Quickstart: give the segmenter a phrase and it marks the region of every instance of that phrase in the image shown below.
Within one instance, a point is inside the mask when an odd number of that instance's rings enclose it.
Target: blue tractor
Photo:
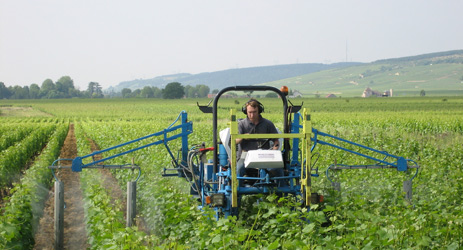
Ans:
[[[407,199],[411,199],[413,178],[417,175],[419,167],[416,162],[343,139],[317,130],[311,126],[311,118],[308,110],[293,104],[286,98],[287,92],[270,86],[234,86],[222,89],[208,105],[203,106],[197,105],[203,113],[212,113],[212,121],[213,143],[211,148],[202,145],[188,149],[187,137],[183,137],[181,153],[174,161],[175,168],[164,169],[164,176],[178,176],[186,179],[191,184],[191,194],[197,196],[201,202],[201,206],[211,206],[216,212],[217,217],[222,216],[237,215],[242,197],[246,195],[276,193],[282,195],[292,194],[300,198],[301,204],[309,209],[311,204],[320,202],[322,196],[311,191],[311,178],[320,176],[312,161],[312,152],[317,145],[325,145],[370,159],[373,163],[369,165],[348,165],[334,164],[328,167],[326,171],[327,176],[335,188],[339,190],[340,184],[330,179],[329,170],[356,169],[393,168],[401,172],[406,172],[413,167],[417,170],[410,180],[404,181],[404,189]],[[218,132],[218,102],[221,96],[230,91],[242,91],[246,92],[263,91],[271,91],[277,94],[282,104],[282,110],[284,125],[282,133],[274,134],[238,134],[238,118],[235,110],[230,110],[229,128]],[[247,152],[244,158],[237,150],[236,140],[241,138],[248,139],[280,139],[280,150],[255,150]],[[253,169],[254,175],[239,176],[236,166],[240,160],[244,162],[246,168]],[[271,175],[269,169],[282,168],[281,175]],[[187,122],[186,113],[182,119],[182,126],[189,126],[185,131],[189,131],[191,124]],[[380,154],[381,158],[373,157],[364,153],[366,151],[372,152],[376,156]],[[362,153],[349,148],[356,147],[362,149]],[[209,161],[206,154],[209,150],[212,154]]]

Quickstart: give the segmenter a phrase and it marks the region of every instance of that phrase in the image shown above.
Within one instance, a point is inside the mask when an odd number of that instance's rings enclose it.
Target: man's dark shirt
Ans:
[[[238,129],[240,134],[247,134],[245,133],[254,134],[265,134],[278,133],[276,128],[272,122],[260,116],[259,122],[256,127],[248,118],[239,121],[238,125]],[[260,149],[269,149],[270,145],[269,140],[265,139],[245,139],[247,140],[242,140],[241,145],[242,150],[246,151]]]

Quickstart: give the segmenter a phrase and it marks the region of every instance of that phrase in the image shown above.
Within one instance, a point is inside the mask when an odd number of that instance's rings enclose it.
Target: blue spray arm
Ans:
[[[74,172],[81,172],[83,168],[129,168],[133,169],[137,168],[141,171],[137,165],[135,168],[133,164],[117,165],[97,165],[100,163],[124,155],[155,145],[164,144],[172,158],[176,160],[167,144],[167,142],[180,138],[182,138],[182,144],[188,144],[187,136],[193,132],[192,122],[187,122],[187,115],[186,111],[181,111],[177,118],[167,129],[123,143],[106,149],[96,151],[81,157],[77,157],[73,159],[61,159],[55,160],[50,168],[52,169],[53,176],[57,179],[54,173],[53,169],[63,168],[67,168],[69,167],[55,166],[56,163],[60,161],[72,161],[71,170]],[[97,160],[91,162],[87,164],[83,164],[83,159],[84,159],[116,149],[157,136],[162,136],[163,138],[145,145],[133,148],[120,153],[116,154]],[[182,132],[171,135],[168,134],[180,129]],[[179,125],[174,126],[181,117],[182,123]],[[137,179],[138,180],[140,173]]]

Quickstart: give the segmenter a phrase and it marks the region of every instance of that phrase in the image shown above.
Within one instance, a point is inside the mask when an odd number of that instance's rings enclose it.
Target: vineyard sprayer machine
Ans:
[[[300,105],[293,105],[287,98],[288,90],[285,86],[280,89],[269,86],[235,86],[222,89],[209,104],[202,106],[198,104],[199,109],[203,112],[212,114],[212,128],[213,140],[212,145],[207,146],[205,142],[194,145],[189,145],[189,135],[193,133],[193,123],[188,120],[187,112],[182,111],[174,122],[166,129],[107,149],[96,151],[82,157],[77,157],[72,160],[72,171],[79,172],[86,168],[94,167],[107,160],[155,145],[164,145],[172,160],[172,167],[164,167],[162,175],[167,177],[174,176],[186,179],[190,185],[190,193],[198,198],[202,207],[210,206],[214,209],[217,217],[238,214],[242,198],[247,195],[276,193],[282,195],[291,194],[298,198],[301,204],[309,209],[311,204],[315,204],[321,202],[322,196],[312,191],[312,177],[319,177],[318,167],[315,167],[318,157],[312,152],[318,145],[329,146],[367,159],[372,164],[364,165],[347,165],[334,163],[326,169],[326,175],[335,189],[340,189],[340,184],[330,178],[330,171],[345,169],[366,169],[389,168],[405,173],[415,169],[414,175],[402,184],[406,199],[412,199],[412,180],[416,177],[419,167],[415,161],[398,156],[325,133],[313,128],[309,111]],[[238,129],[238,116],[235,109],[230,109],[228,128],[218,132],[218,101],[226,92],[241,91],[245,92],[264,91],[274,92],[279,96],[278,101],[282,103],[283,131],[276,134],[239,134]],[[278,138],[280,146],[279,150],[252,150],[244,154],[240,154],[240,147],[236,144],[237,139],[273,140]],[[138,147],[86,164],[81,163],[83,159],[134,143],[159,137],[163,139],[151,141],[145,145]],[[176,156],[169,146],[169,142],[181,139],[181,147]],[[236,167],[240,160],[244,162],[248,175],[240,176]],[[132,164],[112,166],[122,168],[134,168]],[[271,170],[279,169],[282,174],[274,175]],[[237,155],[246,155],[241,157]]]

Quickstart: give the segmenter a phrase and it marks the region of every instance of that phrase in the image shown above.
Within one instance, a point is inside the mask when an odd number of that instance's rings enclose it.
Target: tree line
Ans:
[[[8,87],[6,87],[4,83],[0,81],[0,99],[50,99],[73,98],[100,98],[104,97],[103,93],[102,88],[97,82],[89,82],[87,90],[81,91],[75,88],[73,80],[68,76],[62,76],[58,81],[54,82],[50,79],[46,79],[40,86],[34,83],[29,86],[22,87],[17,85]]]
[[[163,90],[157,87],[146,86],[141,89],[137,89],[133,91],[129,88],[125,88],[121,90],[121,97],[126,98],[154,98],[175,99],[184,98],[182,97],[191,98],[200,98],[207,97],[210,92],[210,88],[206,85],[202,85],[190,86],[191,85],[184,86],[178,82],[172,82],[167,84]]]
[[[164,89],[160,89],[157,87],[146,86],[141,89],[132,90],[128,88],[124,88],[120,93],[110,93],[106,95],[103,93],[101,85],[96,82],[90,82],[86,90],[81,91],[75,88],[73,80],[68,76],[64,76],[54,83],[52,79],[46,79],[40,86],[34,83],[29,86],[22,87],[17,85],[8,87],[7,88],[3,82],[0,82],[0,99],[51,99],[74,98],[99,98],[110,97],[137,98],[162,98],[166,99],[193,98],[198,98],[207,97],[210,92],[209,87],[205,85],[185,86],[178,82],[173,82],[166,85]],[[212,91],[216,93],[219,91],[217,90]]]

